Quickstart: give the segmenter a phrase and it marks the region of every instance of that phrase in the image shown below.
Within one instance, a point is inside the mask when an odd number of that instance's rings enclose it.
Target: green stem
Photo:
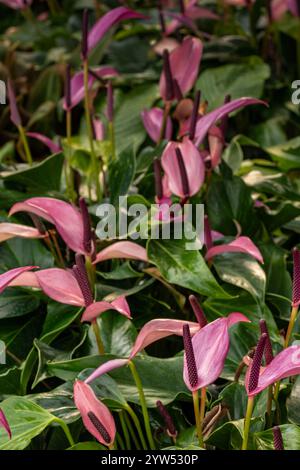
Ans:
[[[89,104],[89,89],[88,85],[89,73],[89,66],[87,58],[84,62],[84,75],[85,105],[85,110],[86,122],[89,140],[90,144],[90,148],[92,161],[92,167],[91,171],[95,181],[97,200],[100,201],[101,197],[100,185],[99,180],[99,169],[98,167],[94,144],[94,140],[92,124],[90,113]]]
[[[98,319],[96,319],[92,321],[92,325],[94,333],[96,340],[99,355],[101,355],[105,354],[105,352],[103,344],[101,337],[100,330],[97,320]]]
[[[125,411],[124,414],[124,418],[128,429],[131,437],[137,450],[141,450],[141,448],[135,433],[131,423],[129,417]]]
[[[121,449],[121,450],[125,450],[125,445],[123,440],[120,434],[118,432],[116,435],[116,441],[118,445]]]
[[[249,433],[250,429],[251,419],[253,410],[254,402],[254,397],[248,397],[248,400],[246,413],[244,425],[244,434],[242,446],[242,450],[247,450],[248,446]]]
[[[29,165],[32,165],[32,157],[28,142],[26,134],[24,129],[22,125],[19,125],[18,128],[19,133],[25,152],[27,161]]]
[[[196,425],[197,433],[199,444],[199,446],[203,448],[204,442],[203,444],[202,426],[200,414],[199,401],[199,395],[198,390],[192,392],[193,400],[194,410]]]
[[[129,404],[127,404],[125,409],[131,417],[133,421],[136,428],[144,450],[147,450],[147,446],[139,420],[136,414]]]
[[[57,422],[63,430],[71,446],[74,446],[75,444],[75,443],[69,429],[68,425],[61,419],[57,418],[56,420],[55,418],[55,422]]]
[[[152,434],[151,429],[148,411],[144,393],[141,380],[138,373],[136,368],[133,362],[129,360],[129,366],[136,385],[138,390],[140,402],[144,419],[144,421],[146,432],[150,447],[151,450],[155,450],[155,446]]]
[[[119,414],[119,416],[123,433],[125,440],[126,449],[124,450],[131,450],[130,438],[128,430],[124,417],[124,414],[122,410]]]
[[[108,125],[109,137],[111,144],[112,160],[115,160],[116,156],[115,147],[115,137],[114,124],[113,122],[109,122]]]

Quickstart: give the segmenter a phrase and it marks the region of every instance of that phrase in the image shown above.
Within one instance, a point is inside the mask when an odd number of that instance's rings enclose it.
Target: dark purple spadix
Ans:
[[[91,411],[90,410],[87,414],[88,417],[90,421],[98,432],[99,432],[103,439],[107,444],[110,444],[111,440],[111,438],[107,430],[104,426],[100,421],[96,415]]]
[[[162,170],[160,160],[156,158],[153,163],[154,167],[155,187],[156,195],[159,200],[162,199],[163,195],[162,176]]]
[[[113,88],[112,83],[113,82],[109,81],[107,87],[107,117],[109,122],[111,122],[113,121],[114,113],[114,105]]]
[[[65,86],[65,90],[66,106],[68,110],[70,110],[72,106],[71,87],[71,66],[69,63],[66,68]]]
[[[206,214],[204,217],[204,234],[206,249],[209,250],[213,245],[213,243],[211,229],[208,217]]]
[[[184,0],[179,0],[179,8],[182,15],[186,14],[185,13],[185,7]]]
[[[80,254],[76,254],[75,258],[76,260],[76,265],[73,266],[73,272],[81,290],[85,303],[86,307],[92,304],[93,303],[93,299],[92,292],[90,286],[86,269],[85,264],[85,260],[84,256]]]
[[[204,313],[197,299],[194,295],[190,295],[189,297],[189,301],[192,308],[195,316],[201,328],[205,327],[207,324],[208,323]]]
[[[192,387],[196,387],[196,386],[198,382],[198,377],[196,364],[193,347],[192,342],[189,325],[185,324],[183,327],[183,340],[185,353],[188,376],[191,388]]]
[[[264,334],[264,332],[267,336],[266,340],[264,353],[265,357],[266,365],[270,364],[272,361],[274,356],[273,355],[272,345],[271,342],[267,325],[265,320],[260,320],[260,328],[261,334]]]
[[[274,450],[284,450],[284,447],[282,435],[280,428],[281,427],[276,426],[272,428],[273,434]]]
[[[168,411],[161,401],[157,401],[156,404],[157,408],[165,423],[168,433],[171,437],[176,437],[177,433],[173,420]]]
[[[182,185],[183,194],[187,197],[188,197],[190,192],[189,187],[189,183],[185,165],[182,154],[180,148],[176,148],[175,153],[176,151],[177,162],[180,174]]]
[[[183,99],[183,95],[178,82],[175,78],[173,81],[173,83],[174,97],[179,101]]]
[[[174,84],[172,74],[169,57],[169,53],[167,49],[166,48],[163,52],[163,69],[165,78],[166,86],[166,97],[167,101],[172,101],[174,98]]]
[[[83,242],[84,248],[87,253],[91,252],[92,247],[91,238],[92,240],[91,223],[90,218],[87,206],[84,198],[80,198],[79,200],[79,204],[81,212],[83,223]]]
[[[261,365],[265,347],[267,336],[264,332],[260,338],[257,345],[253,358],[250,368],[249,378],[248,389],[249,393],[253,392],[256,388],[258,383]]]
[[[292,302],[292,306],[294,307],[298,307],[300,303],[300,252],[297,248],[293,248],[293,283]]]
[[[89,13],[87,9],[85,9],[83,13],[82,22],[82,39],[81,48],[82,56],[83,60],[86,60],[88,55],[88,29]]]
[[[158,9],[158,13],[159,21],[162,33],[165,34],[166,32],[166,28],[164,14],[163,9],[161,3],[162,2],[159,2]]]
[[[195,133],[198,116],[199,112],[199,108],[200,102],[201,92],[198,90],[196,93],[194,101],[193,109],[191,119],[189,132],[189,136],[190,140],[193,140],[195,136]]]

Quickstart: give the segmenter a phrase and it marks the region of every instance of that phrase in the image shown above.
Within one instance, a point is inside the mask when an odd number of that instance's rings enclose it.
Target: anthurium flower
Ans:
[[[149,110],[142,111],[141,115],[144,126],[148,134],[153,141],[157,143],[159,142],[160,138],[161,131],[163,123],[163,119],[164,111],[161,109],[156,107]],[[172,136],[172,122],[170,117],[168,117],[167,122],[164,139],[170,140]]]
[[[40,197],[28,199],[22,202],[16,203],[11,209],[9,215],[12,215],[21,211],[32,213],[54,224],[58,232],[67,245],[75,252],[85,253],[84,244],[84,227],[82,215],[78,209],[72,205],[63,201],[54,198]]]
[[[207,252],[205,256],[205,260],[209,260],[217,255],[225,253],[236,252],[245,253],[253,257],[263,264],[263,258],[260,251],[253,242],[249,238],[244,236],[240,236],[233,241],[227,244],[224,244],[211,247]]]
[[[199,68],[202,55],[203,46],[201,41],[198,38],[186,37],[183,41],[181,45],[172,51],[169,56],[170,68],[173,81],[175,80],[183,96],[192,88],[198,76]],[[168,100],[167,79],[166,81],[165,71],[163,71],[160,80],[159,88],[161,97],[165,100]]]
[[[299,16],[299,6],[297,0],[272,0],[271,3],[271,11],[272,19],[276,21],[277,20],[281,19],[281,18],[287,11],[291,12],[293,16]]]
[[[0,426],[4,428],[6,431],[10,439],[11,439],[12,435],[10,427],[8,422],[4,413],[0,407]]]
[[[35,139],[39,141],[49,148],[50,152],[54,154],[54,153],[58,153],[62,150],[60,146],[52,140],[46,136],[42,134],[34,132],[27,132],[27,136]]]
[[[116,429],[114,419],[108,408],[98,399],[89,385],[79,380],[77,380],[74,385],[74,402],[81,415],[84,425],[89,432],[102,444],[109,447],[112,445],[115,439]]]
[[[37,238],[43,238],[47,235],[41,233],[37,228],[17,224],[9,223],[3,222],[5,223],[0,223],[0,242],[8,240],[15,237],[28,238],[36,239]]]
[[[219,17],[209,9],[198,6],[198,0],[190,0],[185,3],[184,10],[181,14],[176,14],[166,11],[166,15],[170,16],[174,20],[170,23],[169,23],[166,29],[166,34],[171,34],[178,28],[182,25],[188,25],[187,20],[190,20],[192,25],[192,29],[196,29],[194,22],[195,20],[202,19],[218,19]]]
[[[0,0],[0,4],[1,3],[13,9],[24,9],[31,5],[32,4],[32,0]]]
[[[208,132],[215,123],[223,118],[232,112],[242,107],[254,104],[260,104],[267,105],[264,101],[249,97],[243,97],[231,101],[204,115],[198,117],[195,130],[195,135],[194,142],[196,146],[200,145],[203,141]],[[180,135],[185,135],[189,130],[190,125],[189,121],[187,121],[181,131]]]
[[[249,322],[248,318],[240,313],[232,313],[226,318],[220,318],[208,324],[197,332],[192,339],[192,346],[195,362],[195,371],[193,383],[190,382],[191,375],[186,352],[184,358],[184,369],[183,376],[185,383],[189,390],[194,391],[207,386],[214,382],[220,375],[223,369],[225,361],[230,345],[230,340],[228,331],[231,326],[238,322]]]
[[[121,21],[132,19],[145,19],[145,16],[128,8],[121,6],[111,10],[99,19],[95,24],[90,31],[88,35],[88,53],[99,43],[110,28]]]
[[[146,347],[159,340],[172,335],[182,336],[183,325],[188,324],[192,335],[197,333],[200,328],[200,324],[193,322],[188,322],[180,320],[168,319],[154,319],[145,324],[138,335],[129,357],[124,359],[116,359],[110,360],[98,367],[85,381],[86,383],[90,383],[94,380],[102,375],[112,371],[113,370],[124,366]]]
[[[177,196],[184,198],[188,196],[192,196],[198,192],[204,182],[205,176],[205,165],[198,150],[191,140],[185,138],[182,143],[173,142],[169,142],[162,155],[161,163],[166,175],[170,191]],[[176,156],[176,149],[179,149],[181,153],[187,181],[184,182],[182,169],[178,160],[178,153]]]
[[[83,100],[85,94],[84,85],[84,75],[82,71],[75,74],[72,78],[70,84],[70,90],[67,96],[64,97],[63,107],[66,111],[70,110],[78,104]],[[97,79],[98,76],[99,80],[101,78],[117,76],[118,72],[113,67],[107,66],[103,66],[94,69],[92,74],[90,70],[88,85],[89,89],[91,88]]]
[[[248,396],[255,396],[273,384],[285,378],[300,374],[300,345],[294,345],[285,349],[275,356],[271,362],[265,367],[260,367],[261,361],[257,364],[258,368],[258,372],[255,378],[256,380],[254,386],[250,388],[251,382],[251,368],[253,372],[253,369],[255,357],[254,355],[253,359],[248,358],[249,365],[245,379],[245,385]]]
[[[28,265],[28,267],[16,268],[0,275],[0,294],[6,287],[13,286],[18,286],[39,288],[50,298],[60,303],[80,307],[86,307],[81,320],[91,322],[97,318],[100,314],[108,310],[114,310],[131,319],[130,308],[124,296],[120,296],[111,302],[104,301],[94,302],[92,293],[88,291],[87,282],[84,278],[85,286],[81,282],[83,277],[79,278],[70,270],[66,270],[58,268],[53,268],[31,272],[27,272],[37,267]]]

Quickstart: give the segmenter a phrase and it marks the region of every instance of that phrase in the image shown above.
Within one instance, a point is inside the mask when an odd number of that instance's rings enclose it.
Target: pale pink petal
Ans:
[[[202,55],[203,46],[201,41],[198,38],[186,37],[181,45],[170,53],[170,63],[173,79],[176,80],[183,95],[185,95],[193,86],[198,76],[199,68]],[[160,95],[166,100],[166,82],[164,73],[162,73],[159,86],[160,88]]]
[[[196,194],[199,190],[203,183],[205,178],[205,168],[203,160],[196,146],[187,138],[181,143],[173,142],[169,142],[164,151],[161,160],[162,166],[167,176],[169,188],[173,194],[182,197],[186,196],[183,189],[181,176],[178,165],[176,153],[176,148],[179,148],[181,151],[189,183],[189,196]]]
[[[90,386],[81,381],[77,380],[74,385],[74,400],[76,406],[80,412],[85,427],[101,444],[109,446],[114,442],[116,431],[115,423],[112,415],[107,407],[99,400],[97,398]],[[89,413],[93,413],[109,436],[109,440],[106,440],[103,435],[92,422],[88,415]]]
[[[212,384],[220,375],[223,369],[225,361],[230,345],[230,340],[228,330],[231,325],[239,321],[249,322],[248,318],[239,313],[232,313],[226,318],[219,318],[198,331],[192,339],[198,377],[198,382],[195,387],[191,387],[188,376],[186,360],[186,356],[184,356],[184,372],[183,376],[186,386],[192,391],[194,391]]]
[[[97,378],[113,370],[124,366],[128,364],[129,360],[130,359],[114,359],[108,361],[97,368],[85,381],[85,383],[89,384]]]
[[[46,295],[47,295],[52,299],[58,302],[65,304],[77,306],[84,306],[85,302],[82,293],[78,284],[75,278],[72,273],[66,270],[57,268],[52,268],[39,271],[35,273],[37,277],[40,287]]]
[[[146,249],[135,243],[126,241],[120,241],[122,242],[117,242],[107,247],[97,254],[94,264],[110,259],[119,259],[119,258],[139,260],[146,262],[148,261],[147,253]]]
[[[8,435],[11,440],[12,435],[10,427],[8,422],[4,413],[0,407],[0,426],[4,428]]]
[[[219,165],[221,161],[222,154],[225,142],[224,143],[224,139],[222,131],[217,126],[213,126],[209,131],[208,134],[208,138],[209,150],[211,161],[211,168],[213,169]]]
[[[10,283],[9,286],[14,287],[12,286],[23,287],[40,288],[40,285],[38,279],[36,275],[36,272],[28,271],[21,274]]]
[[[83,245],[83,224],[82,217],[78,209],[70,204],[57,199],[45,197],[32,198],[16,204],[11,208],[9,216],[21,211],[33,213],[54,224],[58,232],[67,245],[75,252],[84,254],[85,252]]]
[[[146,17],[128,8],[124,7],[118,7],[111,10],[99,19],[95,24],[89,33],[88,38],[88,51],[90,52],[101,40],[109,29],[116,24],[121,21],[129,19],[143,19]]]
[[[153,48],[155,52],[157,55],[162,56],[164,51],[164,50],[168,50],[169,54],[171,52],[179,46],[180,44],[178,41],[173,38],[167,37],[163,37]]]
[[[248,396],[253,396],[258,394],[269,386],[279,381],[284,378],[289,377],[300,374],[300,346],[295,345],[287,348],[282,351],[277,355],[274,358],[270,364],[261,370],[261,373],[259,377],[258,384],[255,390],[250,393],[248,391]]]
[[[94,321],[99,315],[109,310],[115,310],[119,313],[127,317],[127,318],[131,318],[131,314],[130,309],[125,297],[119,297],[112,302],[103,301],[95,302],[87,307],[82,315],[81,320],[83,322],[85,321],[90,322]]]
[[[142,350],[151,344],[159,340],[172,335],[182,336],[183,328],[184,324],[189,324],[191,333],[191,336],[195,334],[199,331],[200,327],[198,323],[172,319],[154,319],[145,324],[139,333],[137,337],[134,345],[130,355],[130,359],[132,358]]]
[[[154,142],[158,143],[160,139],[161,129],[162,129],[164,112],[161,108],[153,108],[151,109],[142,111],[141,115],[144,126],[147,132],[150,137]],[[167,122],[164,139],[170,140],[172,135],[172,122],[170,117],[168,117]]]
[[[263,258],[261,253],[252,241],[248,237],[242,236],[235,239],[234,241],[227,244],[214,246],[207,251],[205,258],[208,260],[212,258],[217,255],[230,252],[240,252],[245,253],[253,257],[263,264]]]
[[[9,223],[3,222],[5,223],[0,223],[0,242],[16,237],[26,238],[30,238],[34,239],[39,238],[43,238],[46,236],[40,233],[36,228],[17,224]]]
[[[37,268],[37,266],[27,266],[25,267],[21,267],[12,269],[2,274],[0,274],[0,294],[4,291],[6,287],[10,286],[15,279],[16,281],[18,277],[27,271]]]
[[[61,152],[61,147],[52,140],[46,136],[42,134],[34,132],[27,132],[27,136],[28,136],[37,140],[38,140],[48,147],[52,154]]]
[[[7,85],[7,89],[10,106],[10,118],[13,123],[17,127],[21,126],[22,124],[20,115],[18,110],[15,93],[10,79],[8,79]]]
[[[238,109],[252,104],[262,104],[266,106],[268,105],[265,102],[254,98],[247,97],[243,97],[231,101],[221,106],[215,110],[199,118],[197,122],[195,136],[195,143],[198,147],[201,144],[206,135],[208,131],[214,124],[225,116]]]

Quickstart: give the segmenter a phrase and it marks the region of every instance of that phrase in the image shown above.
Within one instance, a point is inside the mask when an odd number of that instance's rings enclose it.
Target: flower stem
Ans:
[[[98,202],[101,198],[101,195],[99,179],[99,171],[96,154],[95,152],[93,131],[91,118],[90,114],[89,103],[89,88],[88,84],[89,74],[89,66],[87,58],[83,63],[84,71],[84,79],[85,101],[84,99],[85,105],[85,110],[86,122],[90,147],[91,154],[92,164],[91,172],[95,180],[96,192]]]
[[[95,321],[92,321],[92,325],[95,336],[98,349],[99,355],[101,355],[105,354],[105,352],[103,344],[101,337],[99,325],[98,326],[97,320],[93,320]]]
[[[242,450],[247,450],[248,446],[248,442],[250,427],[253,409],[254,403],[254,397],[248,397],[248,400],[246,413],[244,425],[244,434],[242,446]]]
[[[116,156],[115,147],[115,136],[114,125],[113,121],[109,122],[108,125],[109,137],[111,144],[111,148],[112,160],[115,160]]]
[[[129,404],[126,405],[126,410],[131,417],[134,423],[136,428],[144,450],[147,450],[147,446],[139,420],[136,414]]]
[[[199,446],[203,448],[203,443],[202,426],[200,414],[199,403],[199,395],[198,390],[192,392],[193,400],[194,410],[196,425],[197,433],[199,442]]]
[[[270,385],[268,388],[268,392],[267,407],[267,411],[266,409],[267,415],[267,428],[269,428],[272,424],[272,410],[273,392],[273,385]]]
[[[127,426],[124,418],[124,414],[122,410],[120,413],[119,411],[119,416],[123,433],[125,440],[126,449],[124,450],[131,450],[130,438]]]
[[[22,141],[26,157],[28,165],[32,165],[33,161],[27,138],[25,131],[22,125],[19,125],[18,128],[19,133],[21,141]]]
[[[75,444],[75,443],[69,429],[68,425],[61,419],[57,418],[57,419],[53,420],[58,423],[63,430],[71,446],[74,446]]]
[[[129,366],[136,385],[138,390],[144,421],[146,432],[147,437],[150,445],[150,449],[155,451],[155,446],[152,434],[151,429],[148,411],[144,393],[141,380],[134,364],[132,361],[129,361]]]
[[[298,312],[298,307],[293,307],[291,311],[291,313],[288,328],[284,344],[284,348],[287,348],[289,344],[292,333],[294,327]]]
[[[205,415],[206,397],[206,389],[204,386],[201,390],[201,395],[200,410],[200,414],[201,426],[202,428],[202,423]]]
[[[137,450],[141,450],[141,449],[140,445],[133,428],[130,420],[129,417],[126,412],[124,412],[124,416],[125,422],[129,431],[129,433],[135,446]]]

